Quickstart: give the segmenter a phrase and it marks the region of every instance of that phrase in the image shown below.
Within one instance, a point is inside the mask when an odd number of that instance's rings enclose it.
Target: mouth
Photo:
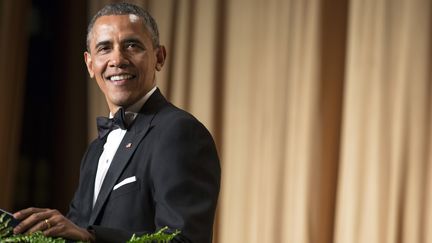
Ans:
[[[130,80],[134,79],[137,76],[130,74],[114,74],[116,75],[111,75],[106,77],[107,80],[116,85],[122,85],[129,81]]]

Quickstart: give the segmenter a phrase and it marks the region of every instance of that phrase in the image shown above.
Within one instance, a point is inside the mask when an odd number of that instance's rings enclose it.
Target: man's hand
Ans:
[[[50,209],[34,208],[28,208],[17,212],[13,215],[16,219],[21,220],[21,223],[14,228],[14,234],[31,233],[38,231],[42,231],[46,236],[57,237],[61,237],[66,238],[72,240],[78,240],[83,241],[94,242],[94,236],[87,231],[87,230],[76,225],[64,216],[57,210]]]

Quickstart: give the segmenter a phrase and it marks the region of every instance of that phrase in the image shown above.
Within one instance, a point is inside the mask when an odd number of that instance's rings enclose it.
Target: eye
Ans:
[[[111,48],[109,46],[103,45],[104,46],[100,46],[97,48],[97,52],[100,53],[107,53]]]
[[[126,50],[134,51],[138,51],[143,49],[142,45],[138,42],[134,41],[129,41],[131,42],[126,42],[125,45],[124,44]]]
[[[137,48],[137,45],[134,43],[129,43],[125,46],[129,49],[132,48]]]

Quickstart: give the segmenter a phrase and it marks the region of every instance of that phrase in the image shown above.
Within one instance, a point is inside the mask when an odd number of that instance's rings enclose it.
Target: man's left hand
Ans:
[[[46,236],[57,237],[61,237],[72,240],[77,240],[93,242],[95,237],[87,230],[76,225],[64,216],[57,210],[52,209],[32,208],[28,208],[17,212],[13,216],[22,222],[14,228],[14,234],[31,233],[38,231],[42,231]]]

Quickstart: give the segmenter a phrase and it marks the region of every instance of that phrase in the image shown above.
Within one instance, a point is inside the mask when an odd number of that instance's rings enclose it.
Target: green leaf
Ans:
[[[164,227],[155,233],[151,234],[145,234],[141,236],[138,237],[134,234],[130,240],[126,242],[129,243],[151,243],[155,242],[160,243],[164,243],[168,242],[174,238],[174,237],[180,233],[180,231],[176,230],[175,232],[170,234],[166,234],[165,231],[168,230],[168,227]]]
[[[64,243],[67,241],[62,238],[55,238],[46,236],[40,231],[26,235],[19,234],[17,235],[13,235],[13,228],[9,226],[10,219],[4,220],[6,215],[2,214],[0,217],[0,243]],[[177,229],[174,233],[168,234],[164,232],[168,230],[168,227],[164,227],[155,233],[151,234],[146,234],[138,237],[134,234],[131,238],[127,243],[155,243],[153,242],[162,243],[167,243],[180,233]],[[76,242],[79,243],[86,243],[84,242]]]

